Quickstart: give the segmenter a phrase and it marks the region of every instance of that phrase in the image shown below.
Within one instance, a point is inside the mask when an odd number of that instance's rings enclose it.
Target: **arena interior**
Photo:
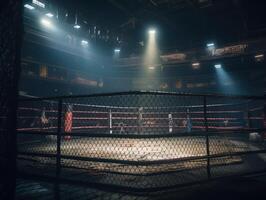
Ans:
[[[266,42],[266,5],[265,1],[234,0],[230,1],[210,0],[95,0],[88,1],[76,0],[25,0],[19,3],[6,4],[5,16],[9,12],[20,13],[13,16],[20,25],[21,37],[16,36],[16,45],[20,44],[19,61],[9,66],[19,66],[12,91],[14,96],[8,100],[0,100],[4,111],[9,106],[10,112],[1,112],[1,152],[2,173],[7,171],[15,177],[16,183],[10,179],[2,179],[16,185],[11,199],[196,199],[198,193],[193,188],[188,196],[181,192],[182,188],[192,188],[198,185],[204,192],[199,195],[209,194],[205,199],[239,199],[245,190],[240,183],[247,177],[259,177],[265,181],[251,185],[245,194],[266,196],[260,188],[266,187],[266,68],[265,64]],[[233,180],[241,180],[234,185],[239,194],[233,197],[228,190],[217,196],[215,190],[224,191]],[[5,63],[13,48],[2,55],[1,63]],[[4,191],[5,186],[0,184],[4,199],[8,199]],[[1,13],[1,24],[8,25]],[[209,184],[205,192],[203,184]],[[223,186],[215,187],[214,182]],[[3,41],[2,49],[7,46]],[[247,184],[254,183],[248,179]],[[6,187],[12,189],[12,184]]]

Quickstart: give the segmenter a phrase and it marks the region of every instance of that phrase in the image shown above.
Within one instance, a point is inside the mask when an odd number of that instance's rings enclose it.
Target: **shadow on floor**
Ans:
[[[66,200],[77,199],[123,199],[127,200],[134,199],[138,200],[155,199],[166,199],[191,200],[193,199],[216,200],[259,199],[266,199],[266,175],[260,175],[262,176],[250,177],[242,177],[231,179],[226,179],[192,186],[175,190],[156,193],[144,194],[138,194],[138,195],[106,191],[95,189],[89,188],[82,186],[63,184],[57,184],[49,182],[19,179],[17,180],[16,197],[17,200],[29,200],[33,199],[44,200],[53,199],[60,200],[68,199]]]

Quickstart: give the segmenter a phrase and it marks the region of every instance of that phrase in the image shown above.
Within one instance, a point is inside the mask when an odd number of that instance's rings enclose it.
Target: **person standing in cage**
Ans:
[[[143,107],[140,107],[138,110],[138,133],[141,133],[142,132],[143,120]]]
[[[41,124],[40,122],[41,126],[40,128],[43,129],[47,128],[49,121],[46,115],[46,110],[47,109],[43,108],[41,114],[40,120]]]
[[[121,122],[117,125],[121,128],[120,129],[119,133],[121,133],[119,134],[126,133],[125,128],[125,124],[122,122]]]
[[[186,124],[187,132],[191,132],[192,130],[192,124],[190,116],[190,111],[188,107],[187,112],[187,120],[186,118],[187,123]]]
[[[173,118],[171,113],[169,114],[168,115],[169,123],[168,121],[169,125],[168,123],[169,129],[169,133],[172,133],[173,131],[173,129],[174,123]]]
[[[227,127],[229,123],[229,120],[227,119],[225,120],[224,121],[224,126]]]

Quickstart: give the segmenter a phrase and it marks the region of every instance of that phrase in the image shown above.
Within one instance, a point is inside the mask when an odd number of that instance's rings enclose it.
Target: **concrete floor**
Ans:
[[[113,159],[112,162],[78,160],[72,159],[61,159],[62,170],[61,177],[74,180],[80,180],[91,183],[111,184],[128,187],[141,188],[171,187],[203,180],[207,180],[207,159],[201,159],[190,161],[183,161],[179,159],[206,155],[206,145],[204,137],[197,136],[193,137],[159,138],[149,139],[109,138],[73,138],[69,140],[62,140],[61,149],[62,155],[71,156],[77,156],[86,158],[109,159]],[[217,136],[210,138],[210,154],[229,154],[228,156],[210,160],[212,178],[260,170],[266,168],[265,154],[254,154],[243,156],[231,156],[230,153],[253,150],[259,150],[259,148],[244,141]],[[55,157],[51,158],[18,155],[18,170],[36,175],[55,176],[55,167],[56,161]],[[19,145],[19,152],[43,153],[56,155],[56,142],[46,137],[40,140],[36,140]],[[115,163],[116,160],[123,161],[155,161],[172,160],[176,160],[166,164],[144,165]]]
[[[130,194],[123,192],[118,192],[106,191],[104,188],[100,189],[94,189],[89,187],[65,184],[57,184],[50,182],[37,181],[21,179],[17,179],[16,200],[32,200],[30,199],[47,200],[53,199],[60,200],[74,200],[78,199],[85,200],[91,199],[93,200],[108,199],[113,200],[117,199],[126,200],[148,200],[152,199],[159,200],[169,200],[173,199],[184,200],[197,200],[201,199],[208,200],[234,200],[255,199],[262,200],[266,199],[265,184],[266,186],[266,174],[262,174],[254,177],[241,177],[208,182],[209,183],[200,184],[169,191],[164,191],[157,193]]]

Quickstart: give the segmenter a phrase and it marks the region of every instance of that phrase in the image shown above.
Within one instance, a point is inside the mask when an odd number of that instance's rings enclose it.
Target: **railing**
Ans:
[[[135,191],[155,191],[194,183],[222,177],[265,171],[266,167],[265,124],[266,109],[264,97],[252,96],[232,96],[184,94],[140,91],[79,96],[27,99],[21,100],[18,109],[18,170],[21,175],[42,177],[88,184],[96,186]]]

